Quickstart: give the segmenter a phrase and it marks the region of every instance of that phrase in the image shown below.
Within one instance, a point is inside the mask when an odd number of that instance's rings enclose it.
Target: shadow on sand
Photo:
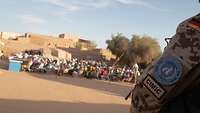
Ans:
[[[125,97],[133,87],[131,86],[133,85],[124,85],[117,83],[112,83],[108,81],[94,80],[87,79],[83,78],[70,77],[66,77],[62,76],[63,77],[56,78],[56,75],[50,74],[42,74],[30,73],[30,75],[41,79],[49,80],[62,83],[67,84],[73,85],[75,86],[87,88],[96,90],[101,91],[105,93],[106,93],[117,96]]]
[[[23,100],[5,99],[0,99],[0,113],[128,113],[129,111],[129,107],[128,105],[112,104],[102,104],[88,103],[76,102],[78,103],[65,102],[47,101],[39,101]]]
[[[63,77],[56,78],[56,75],[52,74],[45,74],[31,73],[27,73],[30,75],[37,78],[42,79],[58,82],[66,84],[74,85],[75,86],[87,88],[96,90],[101,91],[104,93],[105,93],[117,96],[125,97],[133,87],[133,85],[123,85],[120,83],[115,83],[107,81],[96,80],[92,80],[83,78],[67,77],[61,76]],[[8,61],[6,60],[0,60],[0,68],[6,70],[8,69]]]

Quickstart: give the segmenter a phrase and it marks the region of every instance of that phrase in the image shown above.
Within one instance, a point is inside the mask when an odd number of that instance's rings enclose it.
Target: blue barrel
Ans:
[[[21,71],[22,61],[14,60],[9,60],[9,71],[16,72],[20,72]]]

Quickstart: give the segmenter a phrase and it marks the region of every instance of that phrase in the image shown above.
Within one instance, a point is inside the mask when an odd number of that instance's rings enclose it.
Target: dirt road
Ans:
[[[11,73],[0,69],[0,91],[1,89],[0,98],[0,113],[129,113],[129,108],[130,100],[125,102],[124,98],[131,88],[131,84],[119,83],[113,83],[105,81],[90,80],[78,78],[64,77],[57,78],[53,75],[42,75],[30,73]]]

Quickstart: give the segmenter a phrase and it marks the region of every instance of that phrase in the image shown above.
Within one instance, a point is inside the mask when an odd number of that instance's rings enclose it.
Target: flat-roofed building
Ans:
[[[75,43],[79,41],[80,38],[81,37],[77,35],[72,33],[62,33],[64,34],[60,34],[59,37],[60,38],[62,38],[70,40],[73,42],[75,42]]]
[[[19,33],[9,32],[0,32],[0,38],[3,39],[16,39],[21,36],[23,35]]]

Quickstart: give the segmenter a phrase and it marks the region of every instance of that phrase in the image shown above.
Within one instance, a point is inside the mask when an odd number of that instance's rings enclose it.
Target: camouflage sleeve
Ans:
[[[151,64],[138,79],[138,81],[132,93],[131,113],[158,113],[165,103],[182,92],[187,87],[192,84],[192,82],[196,77],[191,75],[187,73],[193,68],[200,62],[200,14],[199,14],[181,23],[178,27],[176,33],[173,37],[169,44],[165,49],[162,56],[156,61]]]

